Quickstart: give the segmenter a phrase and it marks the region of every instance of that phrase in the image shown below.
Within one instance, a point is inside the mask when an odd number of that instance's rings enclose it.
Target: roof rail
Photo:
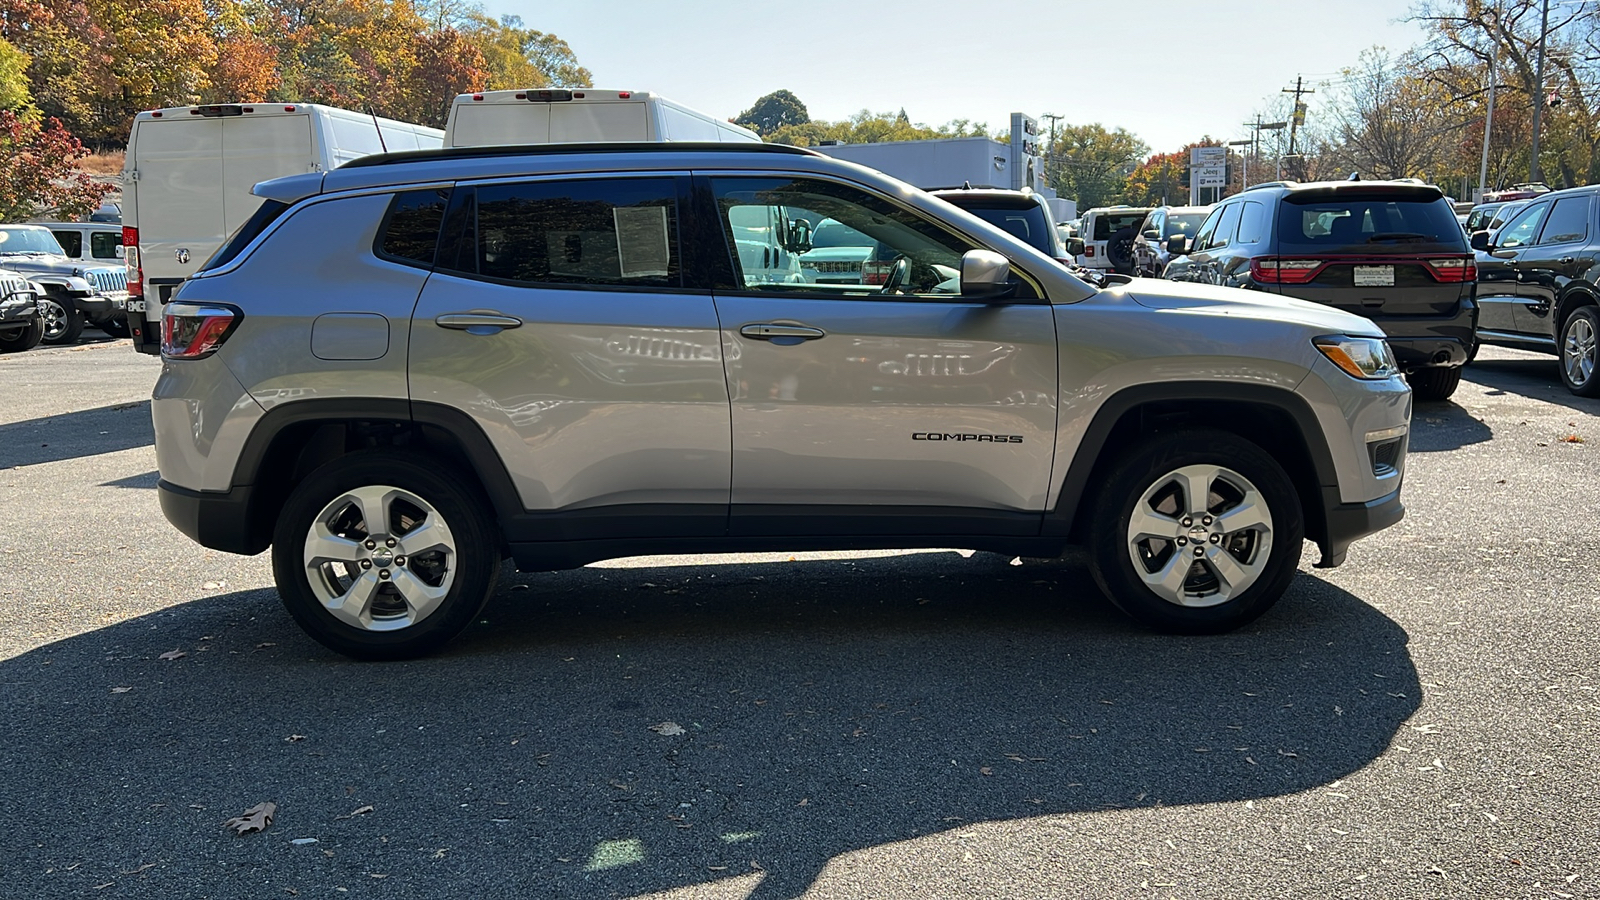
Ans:
[[[1244,188],[1245,191],[1262,188],[1283,187],[1293,187],[1298,185],[1298,182],[1291,180],[1277,180],[1279,181],[1263,182],[1250,185]]]
[[[749,142],[611,142],[607,143],[555,143],[449,148],[381,153],[362,157],[343,164],[338,168],[347,169],[440,160],[606,153],[625,153],[670,152],[689,153],[750,152],[821,156],[812,150],[787,145]]]

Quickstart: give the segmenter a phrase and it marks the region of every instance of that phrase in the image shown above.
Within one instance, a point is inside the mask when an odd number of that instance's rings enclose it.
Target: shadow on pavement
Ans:
[[[1526,357],[1516,358],[1477,359],[1467,367],[1464,373],[1464,379],[1491,389],[1489,395],[1512,394],[1553,403],[1592,415],[1600,415],[1600,399],[1584,398],[1572,394],[1562,382],[1557,359],[1554,355],[1540,357],[1530,354]]]
[[[118,404],[78,412],[0,425],[0,469],[60,461],[153,445],[153,428],[149,400]]]
[[[512,578],[472,629],[437,658],[398,664],[357,664],[329,654],[296,631],[269,590],[221,594],[42,647],[0,663],[0,709],[14,738],[0,747],[0,857],[33,897],[115,885],[108,895],[205,896],[239,885],[262,897],[346,887],[375,896],[630,896],[765,872],[751,898],[796,897],[840,854],[984,822],[1145,806],[1231,802],[1304,791],[1353,773],[1377,757],[1419,705],[1421,687],[1400,626],[1355,596],[1303,572],[1274,612],[1235,635],[1181,639],[1141,632],[1104,604],[1084,570],[1072,564],[1009,565],[999,556],[931,552],[893,558],[593,569]],[[219,823],[266,799],[278,803],[277,822],[264,833],[234,837]]]
[[[159,474],[158,470],[101,483],[101,487],[113,487],[155,490],[158,486]]]
[[[1447,401],[1437,403],[1417,404],[1413,412],[1408,453],[1448,451],[1491,440],[1493,436],[1492,429],[1456,403]]]

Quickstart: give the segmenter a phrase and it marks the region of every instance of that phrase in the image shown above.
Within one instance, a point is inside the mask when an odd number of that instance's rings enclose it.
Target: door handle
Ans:
[[[497,314],[471,312],[443,314],[435,318],[436,325],[444,328],[467,331],[478,334],[493,334],[502,329],[519,327],[523,321],[515,317]]]
[[[822,329],[806,326],[764,323],[744,325],[740,330],[741,336],[762,340],[770,340],[774,338],[797,338],[803,340],[812,340],[824,337],[825,333]]]
[[[1570,256],[1560,258],[1559,262],[1563,265],[1568,265],[1572,264],[1575,260],[1575,258]]]

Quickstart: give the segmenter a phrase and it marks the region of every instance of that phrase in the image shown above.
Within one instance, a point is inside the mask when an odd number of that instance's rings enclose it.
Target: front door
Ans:
[[[1521,331],[1517,310],[1521,302],[1521,282],[1526,274],[1523,268],[1523,257],[1532,248],[1549,207],[1547,203],[1531,205],[1494,234],[1495,244],[1489,253],[1480,255],[1479,282],[1477,290],[1477,300],[1480,310],[1478,327],[1485,331],[1516,333]]]
[[[1537,242],[1523,252],[1518,262],[1520,303],[1515,308],[1517,330],[1541,338],[1555,338],[1555,324],[1552,313],[1561,292],[1572,279],[1593,266],[1593,253],[1587,251],[1589,224],[1591,217],[1591,197],[1587,194],[1559,198],[1553,204],[1540,230]]]
[[[791,209],[838,221],[871,239],[863,284],[843,285],[769,281],[761,270],[747,268],[748,253],[723,250],[727,265],[716,296],[733,422],[732,534],[921,533],[1035,534],[1046,502],[1055,432],[1057,363],[1053,308],[1024,279],[1018,297],[1006,302],[976,302],[959,296],[962,253],[981,245],[885,197],[827,179],[726,175],[706,178],[726,247],[737,246],[737,223],[757,219],[792,222]],[[804,252],[804,229],[776,236],[784,252]]]

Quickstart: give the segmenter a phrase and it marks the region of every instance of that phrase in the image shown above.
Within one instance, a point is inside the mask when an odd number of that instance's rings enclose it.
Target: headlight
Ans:
[[[1337,366],[1352,377],[1364,380],[1379,380],[1394,376],[1398,371],[1389,347],[1382,338],[1340,336],[1318,337],[1314,343],[1318,350]]]

